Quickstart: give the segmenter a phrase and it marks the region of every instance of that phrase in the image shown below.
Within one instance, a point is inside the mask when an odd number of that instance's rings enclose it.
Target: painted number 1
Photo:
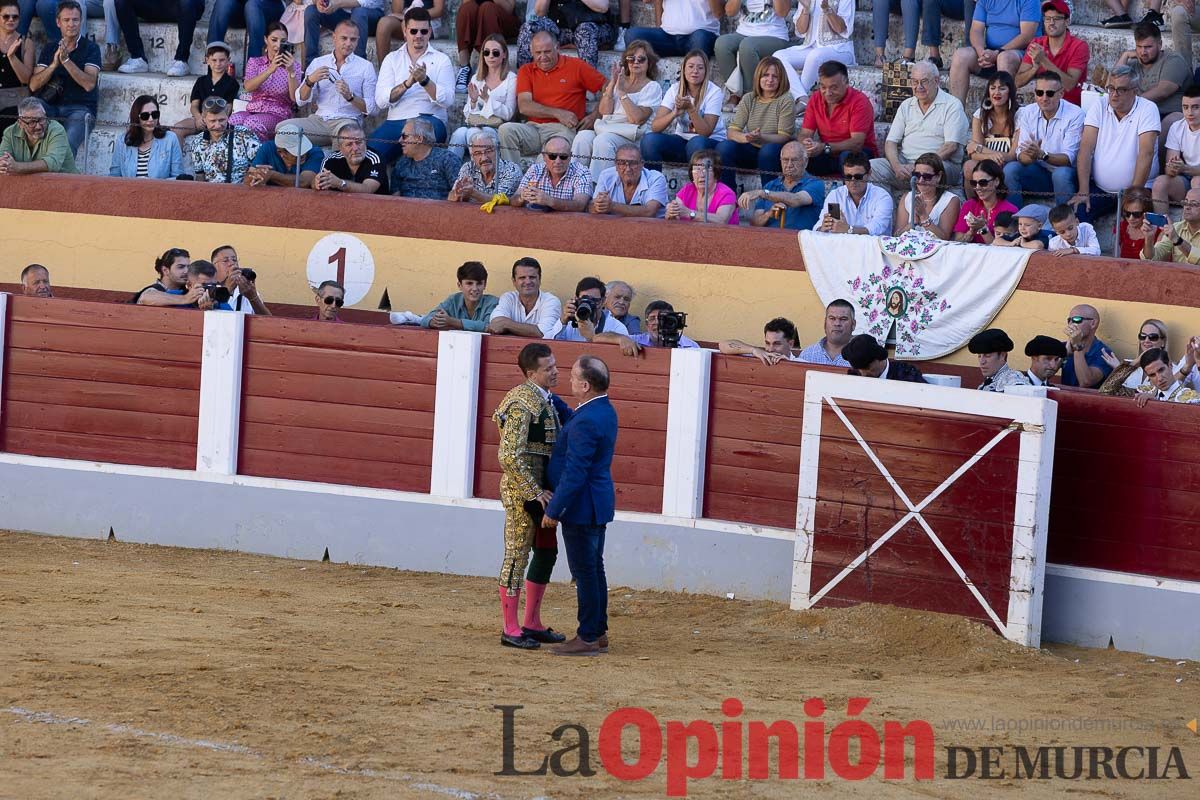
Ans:
[[[328,264],[337,264],[336,279],[340,285],[345,285],[345,274],[346,248],[341,246],[328,260]]]

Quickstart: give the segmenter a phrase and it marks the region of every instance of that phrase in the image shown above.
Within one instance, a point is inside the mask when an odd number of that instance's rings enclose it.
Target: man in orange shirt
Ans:
[[[521,67],[517,79],[517,107],[527,122],[506,122],[500,126],[499,131],[502,158],[518,164],[522,156],[538,154],[547,140],[556,134],[572,141],[577,131],[591,129],[597,114],[586,114],[587,92],[598,93],[607,81],[602,74],[579,59],[560,56],[557,39],[547,31],[539,31],[531,41],[532,62]]]

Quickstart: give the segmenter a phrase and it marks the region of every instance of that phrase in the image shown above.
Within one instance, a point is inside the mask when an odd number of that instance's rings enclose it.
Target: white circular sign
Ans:
[[[374,259],[364,242],[352,235],[344,233],[334,233],[320,239],[309,253],[307,264],[307,280],[314,289],[326,280],[337,280],[345,289],[345,302],[347,306],[353,306],[364,298],[371,289],[375,275]]]

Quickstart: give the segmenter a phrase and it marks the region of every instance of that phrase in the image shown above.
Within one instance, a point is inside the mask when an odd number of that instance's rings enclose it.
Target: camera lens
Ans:
[[[247,280],[252,282],[256,281],[256,273],[253,269],[247,268],[243,268],[241,271],[242,276]]]

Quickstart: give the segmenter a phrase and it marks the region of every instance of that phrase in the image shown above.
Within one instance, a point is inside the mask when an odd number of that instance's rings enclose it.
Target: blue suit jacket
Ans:
[[[611,472],[611,465],[618,429],[617,414],[605,395],[592,400],[575,411],[557,438],[547,470],[547,483],[553,493],[553,498],[546,510],[546,515],[565,523],[583,525],[603,525],[614,520],[615,493]]]

